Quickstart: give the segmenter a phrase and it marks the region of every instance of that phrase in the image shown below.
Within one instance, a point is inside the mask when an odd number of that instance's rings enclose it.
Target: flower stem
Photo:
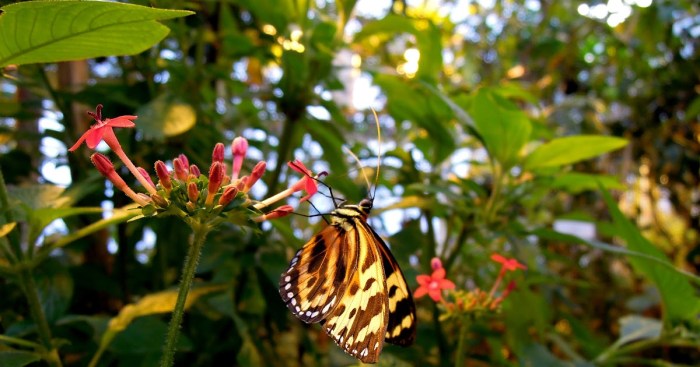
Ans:
[[[167,334],[160,366],[163,367],[173,367],[175,350],[179,335],[181,322],[184,314],[187,296],[191,287],[196,270],[201,254],[203,245],[207,234],[209,230],[208,224],[202,223],[189,223],[194,231],[191,244],[183,267],[182,275],[175,307],[173,311]]]
[[[469,329],[470,322],[469,324],[467,317],[463,317],[462,320],[459,333],[459,337],[458,342],[455,359],[455,367],[463,367],[465,364],[465,353],[466,341]]]
[[[57,349],[55,349],[52,343],[52,338],[50,328],[40,303],[37,286],[29,269],[24,266],[19,272],[19,281],[26,297],[33,320],[36,324],[41,343],[47,352],[45,357],[49,365],[60,367],[62,366]]]

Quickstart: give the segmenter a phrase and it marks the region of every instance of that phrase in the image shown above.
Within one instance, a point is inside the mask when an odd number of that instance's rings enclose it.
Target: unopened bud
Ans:
[[[187,181],[188,176],[189,172],[187,163],[182,160],[180,157],[173,159],[173,165],[175,173],[175,177],[179,180],[185,182]]]
[[[196,203],[199,197],[200,192],[199,191],[196,184],[193,182],[189,182],[187,186],[187,190],[188,198],[192,203]]]
[[[237,179],[239,175],[248,147],[248,143],[246,139],[242,137],[236,137],[233,141],[231,149],[233,157],[232,170],[232,174],[231,176],[233,180]]]
[[[155,164],[155,168],[156,174],[162,187],[168,192],[172,189],[172,184],[169,171],[164,162],[158,160]]]
[[[224,206],[228,205],[237,195],[239,191],[237,188],[231,186],[227,187],[226,187],[224,191],[220,197],[218,201],[218,205]]]
[[[223,143],[217,143],[214,148],[213,150],[212,157],[212,162],[219,162],[223,164],[225,147]]]
[[[260,160],[253,169],[250,176],[248,178],[245,183],[244,192],[249,191],[252,186],[262,177],[265,172],[266,168],[266,162]]]
[[[152,194],[151,197],[152,202],[157,206],[161,208],[166,208],[169,206],[169,202],[164,198],[158,194]]]
[[[275,209],[269,213],[263,215],[254,219],[254,221],[259,222],[266,220],[270,220],[279,218],[284,217],[292,213],[293,213],[293,207],[289,205],[284,205]]]
[[[197,178],[201,175],[201,172],[197,165],[192,164],[189,168],[190,175],[192,175]]]

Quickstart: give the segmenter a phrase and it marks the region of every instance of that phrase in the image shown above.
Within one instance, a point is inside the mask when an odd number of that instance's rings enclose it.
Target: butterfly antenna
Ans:
[[[372,108],[372,112],[374,116],[377,129],[378,150],[377,157],[377,165],[374,185],[374,189],[372,193],[371,199],[374,199],[376,192],[378,182],[379,178],[381,162],[381,147],[382,149],[381,140],[381,132],[379,120],[376,111]]]
[[[350,149],[345,146],[342,146],[343,150],[348,154],[354,158],[360,168],[361,171],[366,182],[368,190],[368,193],[371,189],[371,187],[370,182],[367,175],[366,174],[363,166],[359,159]]]

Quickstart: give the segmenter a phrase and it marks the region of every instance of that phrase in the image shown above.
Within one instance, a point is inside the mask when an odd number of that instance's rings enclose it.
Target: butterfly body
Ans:
[[[372,208],[372,199],[364,199],[357,205],[339,205],[330,215],[330,223],[301,248],[291,261],[289,268],[280,278],[280,293],[288,308],[303,321],[309,323],[320,322],[328,335],[347,353],[366,363],[377,363],[384,341],[399,345],[410,345],[415,338],[416,324],[415,306],[404,277],[395,259],[384,242],[366,221]]]

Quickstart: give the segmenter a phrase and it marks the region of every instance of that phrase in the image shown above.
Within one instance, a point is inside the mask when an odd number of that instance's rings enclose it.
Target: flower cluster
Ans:
[[[433,270],[432,275],[417,275],[417,281],[419,286],[414,295],[416,299],[428,295],[435,301],[442,304],[448,312],[447,317],[454,313],[461,313],[482,310],[496,310],[509,294],[515,289],[516,285],[514,281],[510,281],[506,287],[497,295],[498,289],[503,279],[507,273],[521,269],[526,269],[525,265],[521,264],[515,259],[510,259],[498,254],[493,254],[490,259],[502,265],[499,274],[489,292],[486,292],[478,288],[470,291],[455,290],[455,284],[446,277],[446,272],[439,258],[433,258],[430,263]],[[450,296],[451,302],[444,299],[442,295],[444,290],[450,290]]]
[[[88,112],[97,121],[68,151],[74,151],[84,142],[93,150],[103,139],[145,189],[147,193],[136,193],[117,173],[110,159],[103,154],[95,153],[91,156],[91,160],[100,173],[114,184],[115,188],[120,190],[141,206],[143,216],[151,216],[161,214],[174,214],[184,218],[199,218],[207,222],[207,218],[215,220],[240,218],[240,212],[248,213],[245,217],[258,221],[277,218],[293,213],[293,208],[286,204],[266,213],[262,211],[270,205],[299,191],[305,191],[306,195],[300,201],[307,200],[318,191],[317,177],[324,174],[315,175],[298,161],[288,163],[289,167],[303,175],[297,182],[287,189],[267,199],[258,202],[250,199],[248,193],[264,174],[266,169],[266,163],[262,160],[254,166],[249,175],[242,175],[243,164],[248,148],[248,141],[242,137],[235,138],[231,144],[232,162],[230,174],[224,161],[225,145],[217,142],[212,153],[212,160],[207,175],[203,175],[198,166],[190,163],[188,158],[182,154],[172,160],[172,170],[162,161],[155,162],[155,171],[158,182],[154,183],[147,171],[143,168],[135,166],[123,150],[113,131],[115,127],[135,127],[134,121],[138,116],[123,116],[102,119],[102,105],[98,105],[94,113]]]

